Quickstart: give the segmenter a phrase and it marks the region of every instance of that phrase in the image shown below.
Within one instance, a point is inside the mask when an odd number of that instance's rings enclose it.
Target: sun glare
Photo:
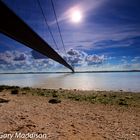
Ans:
[[[73,10],[71,13],[71,21],[75,23],[77,23],[81,22],[82,18],[82,14],[80,10]]]

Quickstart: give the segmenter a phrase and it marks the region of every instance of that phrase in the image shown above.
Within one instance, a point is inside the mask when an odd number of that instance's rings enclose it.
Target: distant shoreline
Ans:
[[[77,71],[73,73],[113,73],[127,72],[140,72],[140,70],[127,70],[121,71],[117,70],[119,71],[115,70],[117,71]],[[67,73],[71,73],[73,72],[22,72],[16,73],[12,73],[8,72],[10,73],[0,73],[1,74],[60,74]]]

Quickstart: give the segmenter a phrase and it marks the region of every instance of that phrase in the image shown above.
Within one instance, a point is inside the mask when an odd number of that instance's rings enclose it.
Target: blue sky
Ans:
[[[59,50],[57,50],[48,31],[47,27],[36,0],[4,0],[5,3],[19,16],[34,30],[56,50],[60,54],[77,70],[140,70],[140,4],[140,0],[66,0],[68,1],[60,0],[53,0],[57,15],[67,53],[67,56],[63,49],[61,41],[59,36],[53,11],[52,9],[51,0],[40,0],[40,2],[44,11],[46,18],[56,40]],[[37,53],[25,46],[1,34],[0,35],[0,72],[11,72],[46,71],[69,71],[59,64]],[[76,8],[80,9],[83,17],[80,23],[74,23],[70,21],[70,10]]]

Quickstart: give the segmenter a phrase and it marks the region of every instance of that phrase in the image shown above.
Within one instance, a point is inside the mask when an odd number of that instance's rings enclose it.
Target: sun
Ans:
[[[75,23],[77,23],[81,22],[82,18],[82,12],[79,10],[72,10],[71,13],[71,21]]]

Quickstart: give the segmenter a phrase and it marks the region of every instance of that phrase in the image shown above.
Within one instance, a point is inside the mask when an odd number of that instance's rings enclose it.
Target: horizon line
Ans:
[[[111,72],[109,73],[114,72],[140,72],[140,70],[105,70],[103,71],[75,71],[75,73],[106,73],[109,72],[107,73]],[[71,72],[14,72],[16,73],[12,72],[4,72],[0,73],[1,74],[46,74],[44,73],[49,74],[54,74],[57,73],[55,74],[60,73],[73,73]]]

